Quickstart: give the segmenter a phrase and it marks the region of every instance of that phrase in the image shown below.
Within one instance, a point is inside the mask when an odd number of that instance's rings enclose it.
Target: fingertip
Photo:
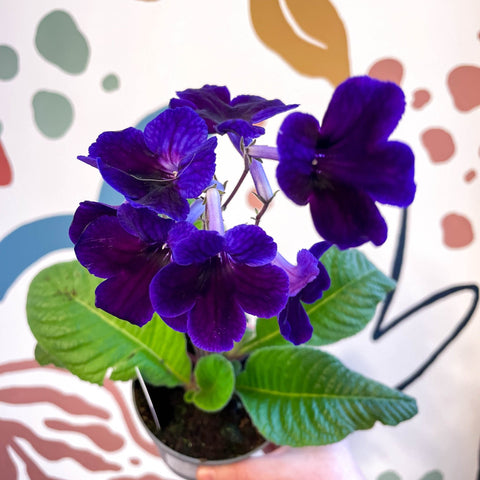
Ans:
[[[197,480],[216,480],[216,475],[215,470],[209,467],[199,467],[196,474]]]

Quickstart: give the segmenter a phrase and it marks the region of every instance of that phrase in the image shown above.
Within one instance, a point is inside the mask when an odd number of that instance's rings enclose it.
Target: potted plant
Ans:
[[[79,205],[69,231],[78,261],[54,265],[39,273],[32,282],[27,299],[28,322],[37,340],[36,357],[41,364],[53,363],[66,368],[82,379],[101,384],[107,375],[113,380],[132,381],[136,406],[151,434],[162,441],[164,458],[173,469],[190,479],[201,461],[241,458],[267,441],[290,446],[320,445],[339,441],[354,430],[370,428],[377,420],[389,426],[411,418],[417,411],[415,399],[347,369],[337,358],[317,348],[357,333],[370,321],[377,305],[395,285],[355,248],[369,241],[380,246],[387,239],[387,227],[375,202],[407,207],[414,199],[414,154],[406,144],[388,139],[404,112],[405,99],[399,86],[361,76],[346,80],[335,90],[321,125],[312,115],[296,112],[288,114],[282,124],[274,147],[257,143],[265,131],[258,123],[298,106],[246,94],[231,99],[227,87],[210,86],[178,92],[171,104],[141,131],[134,128],[102,133],[80,160],[97,169],[105,181],[124,196],[125,202],[117,206],[88,201]],[[264,158],[277,162],[276,176],[281,193],[298,205],[309,205],[313,223],[321,238],[312,246],[303,245],[301,231],[296,265],[282,257],[273,238],[259,225],[274,196],[262,163]],[[223,215],[249,173],[261,204],[254,219],[242,218],[240,224],[225,229]],[[216,173],[216,146],[227,136],[244,164],[243,174],[231,189]],[[201,452],[191,445],[201,432],[219,436],[224,445],[229,437],[229,452]],[[210,448],[215,442],[207,436],[200,440]],[[182,427],[169,417],[186,417]],[[233,415],[226,425],[218,423]]]

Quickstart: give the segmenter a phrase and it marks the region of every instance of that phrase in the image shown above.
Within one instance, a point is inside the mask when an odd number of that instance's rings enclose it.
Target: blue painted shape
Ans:
[[[0,241],[0,300],[2,300],[8,289],[23,271],[46,254],[59,249],[72,248],[72,243],[68,236],[68,230],[73,218],[73,215],[61,215],[42,219],[29,223],[18,228]]]

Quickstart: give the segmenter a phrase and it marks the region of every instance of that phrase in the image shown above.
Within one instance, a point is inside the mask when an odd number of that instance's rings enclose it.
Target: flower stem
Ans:
[[[250,169],[250,159],[248,155],[244,155],[244,169],[237,183],[229,196],[222,206],[222,208],[224,211],[230,202],[234,197],[238,191],[246,177]]]
[[[254,144],[246,147],[246,153],[251,157],[262,158],[274,160],[279,160],[279,156],[277,148],[275,147]]]

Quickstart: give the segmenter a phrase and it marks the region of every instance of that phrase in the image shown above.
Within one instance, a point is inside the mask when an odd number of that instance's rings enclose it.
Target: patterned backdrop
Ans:
[[[167,470],[132,412],[130,385],[107,383],[102,387],[85,383],[60,369],[39,367],[34,360],[34,340],[26,322],[25,303],[29,282],[43,267],[74,256],[66,232],[77,204],[84,199],[110,201],[113,197],[93,170],[76,159],[102,131],[142,125],[179,90],[199,87],[206,83],[228,85],[233,95],[248,93],[300,104],[300,109],[321,118],[334,87],[349,75],[367,74],[399,83],[406,93],[407,110],[396,134],[411,145],[416,154],[418,195],[407,213],[383,208],[391,232],[388,242],[380,248],[363,248],[370,259],[399,282],[397,288],[378,311],[375,320],[363,332],[328,349],[350,367],[417,397],[420,415],[396,428],[381,426],[352,435],[349,443],[368,480],[467,480],[479,478],[480,388],[480,320],[477,306],[480,275],[480,213],[480,4],[478,0],[389,2],[377,0],[101,0],[0,0],[0,410],[0,469],[2,479],[63,479],[156,480],[177,478]],[[277,197],[263,227],[277,238],[280,249],[293,259],[297,250],[317,240],[307,212]],[[250,185],[246,185],[233,215],[255,208]],[[267,140],[273,144],[280,119],[267,122]],[[237,175],[231,165],[224,175]]]

